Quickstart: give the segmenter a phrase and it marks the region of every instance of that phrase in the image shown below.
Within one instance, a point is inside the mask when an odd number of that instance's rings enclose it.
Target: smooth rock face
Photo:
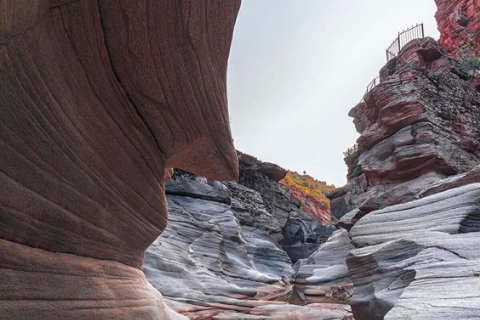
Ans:
[[[177,166],[215,179],[232,179],[236,176],[237,164],[228,123],[225,82],[227,58],[239,1],[123,1],[1,0],[0,33],[0,168],[0,311],[0,319],[185,319],[166,308],[158,292],[146,281],[141,269],[146,248],[155,240],[166,226],[167,216],[163,187],[166,167]]]
[[[337,230],[331,236],[321,247],[308,258],[298,261],[295,266],[297,270],[297,276],[296,280],[297,286],[303,289],[306,302],[339,303],[349,304],[352,291],[352,286],[346,262],[346,258],[350,251],[354,248],[350,241],[347,230]]]
[[[477,292],[480,287],[480,254],[478,250],[478,244],[480,240],[480,183],[474,183],[429,196],[422,199],[372,212],[357,222],[350,231],[350,237],[358,249],[353,250],[347,260],[354,285],[354,293],[351,304],[356,319],[475,319],[480,317],[480,297]]]
[[[262,163],[252,157],[245,161],[240,157],[240,183],[213,181],[177,170],[166,186],[169,211],[169,224],[163,233],[149,248],[145,257],[144,271],[151,284],[161,292],[173,308],[192,319],[255,319],[261,316],[265,319],[275,319],[295,314],[304,319],[309,319],[316,315],[320,320],[337,314],[337,320],[349,315],[349,307],[339,307],[333,311],[328,308],[314,307],[303,310],[296,306],[286,306],[289,302],[304,304],[303,291],[292,283],[295,275],[290,256],[302,258],[306,257],[320,245],[319,241],[325,241],[334,228],[316,223],[308,216],[300,212],[295,203],[290,202],[288,188],[264,173]],[[339,303],[334,298],[320,302]],[[323,232],[324,238],[316,237]],[[308,244],[309,236],[314,240]],[[241,183],[257,188],[252,189]]]
[[[438,9],[435,15],[440,33],[440,43],[453,57],[467,57],[480,56],[480,3],[476,0],[435,0]]]

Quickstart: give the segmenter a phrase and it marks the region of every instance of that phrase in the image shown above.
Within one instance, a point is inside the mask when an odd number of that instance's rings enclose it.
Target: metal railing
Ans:
[[[387,63],[393,58],[397,56],[400,51],[406,44],[412,40],[424,38],[424,28],[423,23],[419,23],[401,32],[399,32],[396,38],[386,50]],[[378,76],[372,80],[367,86],[366,90],[361,101],[365,101],[368,97],[368,95],[373,88],[380,83],[380,79]]]
[[[414,39],[424,38],[424,29],[423,22],[405,30],[401,32],[399,32],[396,38],[386,50],[386,54],[387,62],[393,58],[397,56],[401,49],[409,42]]]
[[[375,78],[367,85],[366,90],[362,98],[361,102],[365,101],[366,100],[369,93],[376,85],[380,83],[380,79],[378,75],[376,78]]]

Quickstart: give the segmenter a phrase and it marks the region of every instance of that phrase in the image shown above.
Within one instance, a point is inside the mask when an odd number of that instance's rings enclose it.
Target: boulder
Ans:
[[[327,303],[349,304],[352,291],[352,286],[346,262],[346,257],[353,248],[346,230],[336,230],[330,237],[319,249],[306,259],[299,260],[294,266],[297,271],[296,278],[297,287],[302,290],[305,296],[305,300],[310,303],[318,302]]]

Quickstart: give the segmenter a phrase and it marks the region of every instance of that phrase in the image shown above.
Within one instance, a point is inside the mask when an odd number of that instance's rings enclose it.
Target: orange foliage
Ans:
[[[292,197],[297,198],[302,205],[302,210],[307,213],[308,213],[316,220],[320,222],[331,222],[330,205],[330,200],[325,196],[336,187],[333,185],[329,185],[325,182],[319,181],[308,175],[302,175],[296,172],[289,171],[284,179],[279,182],[289,187]]]

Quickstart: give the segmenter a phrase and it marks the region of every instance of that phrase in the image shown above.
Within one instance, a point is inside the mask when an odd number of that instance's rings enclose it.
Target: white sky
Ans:
[[[287,169],[306,172],[316,178],[340,186],[346,183],[346,170],[342,152],[354,143],[358,136],[351,119],[347,115],[348,111],[360,101],[367,85],[376,75],[385,62],[385,49],[394,39],[398,32],[419,22],[424,22],[426,35],[438,39],[439,35],[434,17],[436,7],[433,0],[243,0],[237,21],[230,55],[228,75],[228,90],[230,117],[236,149],[253,155],[262,160],[275,163]]]

